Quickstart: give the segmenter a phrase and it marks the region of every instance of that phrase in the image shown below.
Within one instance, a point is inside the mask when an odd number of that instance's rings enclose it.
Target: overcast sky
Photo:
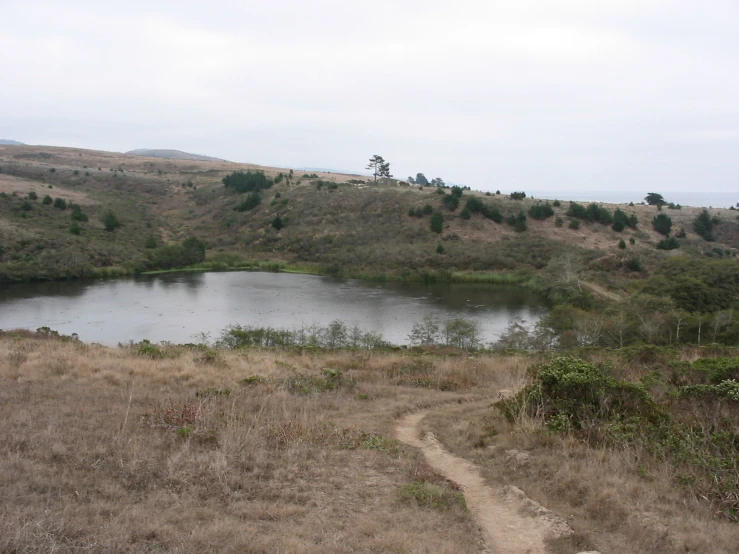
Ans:
[[[397,178],[422,172],[484,190],[523,190],[556,196],[559,191],[658,191],[666,194],[691,191],[739,192],[739,0],[567,0],[441,1],[429,0],[351,2],[346,0],[198,1],[86,1],[0,0],[0,138],[45,144],[124,151],[136,148],[172,148],[246,162],[292,167],[324,167],[361,171],[372,154],[383,155]]]

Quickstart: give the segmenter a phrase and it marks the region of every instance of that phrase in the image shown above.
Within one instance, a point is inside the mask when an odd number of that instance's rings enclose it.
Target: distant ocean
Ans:
[[[545,199],[558,199],[582,201],[592,201],[608,203],[627,203],[631,202],[638,203],[644,200],[647,192],[658,192],[663,195],[666,201],[687,206],[722,208],[728,208],[732,205],[736,206],[739,201],[739,191],[731,192],[716,192],[712,191],[698,192],[671,192],[657,189],[653,191],[599,191],[595,190],[587,192],[579,191],[558,191],[556,196],[549,191],[537,190],[526,191],[528,195]]]

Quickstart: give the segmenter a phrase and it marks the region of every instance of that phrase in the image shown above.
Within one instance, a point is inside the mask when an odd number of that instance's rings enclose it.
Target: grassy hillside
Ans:
[[[735,256],[739,241],[739,222],[734,211],[712,209],[709,215],[719,217],[714,242],[707,242],[693,232],[693,221],[700,212],[699,208],[663,209],[672,219],[674,237],[681,228],[687,231],[677,250],[656,250],[663,237],[652,228],[655,206],[603,206],[612,212],[617,207],[639,219],[638,227],[617,232],[608,225],[581,220],[578,229],[568,216],[569,201],[552,207],[553,215],[539,222],[528,211],[541,201],[534,199],[515,200],[503,194],[486,195],[465,190],[452,211],[449,190],[404,186],[392,181],[376,186],[365,186],[366,177],[324,173],[313,174],[224,162],[150,158],[68,148],[0,146],[0,245],[0,280],[76,277],[107,271],[130,272],[151,269],[149,246],[177,243],[192,235],[206,242],[210,260],[265,259],[311,267],[317,271],[355,275],[385,275],[395,278],[422,278],[431,273],[505,271],[536,272],[564,253],[573,252],[586,263],[591,274],[621,272],[628,261],[638,259],[640,266],[651,270],[663,260],[678,254],[690,256]],[[235,171],[262,170],[271,180],[282,173],[286,176],[261,193],[261,204],[244,212],[234,211],[249,196],[224,187],[222,178]],[[79,235],[71,232],[72,210],[42,204],[46,195],[79,205],[89,220],[78,222]],[[472,196],[502,215],[499,223],[480,213],[465,214],[465,205]],[[106,231],[100,218],[112,211],[122,225],[114,231]],[[506,219],[526,213],[526,231],[506,223]],[[441,214],[440,233],[430,229],[434,212]],[[283,227],[272,226],[278,216]]]

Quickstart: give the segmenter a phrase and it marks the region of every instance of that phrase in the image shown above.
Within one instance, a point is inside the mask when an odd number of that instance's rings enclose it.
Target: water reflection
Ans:
[[[15,284],[0,286],[0,329],[48,326],[66,334],[77,332],[82,340],[113,345],[130,340],[189,342],[202,332],[217,335],[226,325],[233,324],[295,328],[314,324],[325,325],[336,319],[379,333],[392,343],[405,344],[413,324],[429,313],[443,320],[459,317],[474,319],[479,323],[486,340],[494,340],[513,318],[534,321],[546,312],[546,306],[540,297],[520,288],[479,284],[368,283],[352,280],[281,273],[234,272],[230,273],[179,273],[106,281]]]

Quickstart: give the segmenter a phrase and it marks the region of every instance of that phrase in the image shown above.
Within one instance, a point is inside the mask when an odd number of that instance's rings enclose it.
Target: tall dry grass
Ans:
[[[162,346],[157,353],[142,355],[137,345],[112,349],[65,341],[0,338],[0,412],[4,425],[0,440],[0,552],[206,552],[479,552],[478,530],[461,506],[429,506],[411,492],[419,490],[418,454],[392,440],[392,418],[418,403],[430,405],[471,395],[476,385],[491,378],[471,359],[438,360],[424,373],[431,380],[455,379],[457,392],[444,392],[430,382],[418,387],[395,384],[383,371],[412,362],[402,355],[355,353],[305,354],[274,351],[204,351]],[[324,368],[343,372],[338,389],[290,393],[294,380],[315,385],[325,378]],[[432,476],[427,489],[452,486]]]

